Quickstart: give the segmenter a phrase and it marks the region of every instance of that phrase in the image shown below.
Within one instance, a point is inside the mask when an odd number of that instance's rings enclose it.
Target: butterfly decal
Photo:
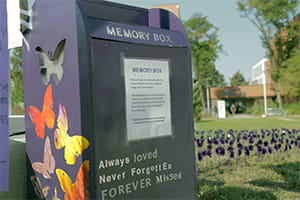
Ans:
[[[48,174],[52,174],[54,173],[55,165],[55,160],[53,155],[52,154],[51,146],[50,145],[50,141],[49,137],[46,137],[45,141],[44,150],[44,154],[43,163],[39,162],[36,162],[32,163],[32,168],[39,173],[42,174],[45,179],[51,179],[51,176]]]
[[[56,149],[60,149],[64,147],[64,159],[66,160],[66,164],[71,165],[75,164],[77,157],[82,154],[83,151],[88,148],[89,144],[89,142],[85,137],[77,135],[73,136],[69,136],[68,131],[68,121],[65,107],[61,104],[59,104],[59,111],[57,119],[57,127],[59,127],[55,130],[54,137],[54,141]]]
[[[52,197],[52,200],[62,200],[57,197],[57,190],[55,186],[54,191],[54,193]]]
[[[53,103],[52,90],[52,86],[48,85],[45,92],[44,96],[44,100],[42,108],[42,112],[37,108],[33,106],[29,106],[26,110],[33,124],[35,124],[35,132],[38,137],[42,139],[45,137],[45,129],[44,131],[45,125],[49,128],[49,129],[54,127],[55,115],[55,114],[53,110]]]
[[[30,177],[31,181],[32,182],[35,193],[38,197],[40,199],[45,199],[47,197],[48,193],[48,191],[50,188],[51,187],[47,186],[42,187],[41,183],[37,176],[34,175]]]
[[[48,56],[40,46],[36,47],[36,51],[40,54],[39,55],[40,73],[42,81],[46,85],[49,83],[51,75],[53,75],[54,80],[56,84],[59,84],[63,76],[63,69],[62,65],[64,57],[64,48],[66,43],[66,39],[64,39],[60,41],[55,50],[54,54],[50,59]]]
[[[50,191],[50,187],[49,186],[45,186],[42,188],[42,192],[45,198],[46,196],[47,198],[48,192],[49,189]]]
[[[90,166],[89,165],[89,161],[87,160],[82,163],[82,164],[79,169],[75,182],[73,184],[71,179],[69,176],[64,170],[60,169],[56,169],[56,174],[58,178],[62,191],[65,192],[64,196],[64,200],[88,200],[90,197],[89,190],[88,192],[87,188],[89,181],[88,175]]]

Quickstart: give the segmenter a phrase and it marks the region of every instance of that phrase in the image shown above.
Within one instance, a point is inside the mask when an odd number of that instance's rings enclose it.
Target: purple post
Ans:
[[[7,22],[6,0],[0,2],[0,178],[0,192],[8,190],[9,158],[9,145],[8,122],[8,45]]]

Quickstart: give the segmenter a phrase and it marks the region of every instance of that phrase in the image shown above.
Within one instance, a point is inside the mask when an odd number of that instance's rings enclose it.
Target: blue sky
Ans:
[[[218,34],[221,43],[224,47],[226,54],[220,54],[219,58],[216,62],[216,67],[226,78],[226,80],[239,70],[244,75],[247,80],[251,80],[251,68],[260,60],[265,57],[265,49],[262,47],[258,31],[254,25],[248,20],[244,18],[240,18],[240,14],[237,10],[236,0],[109,0],[114,2],[146,8],[150,8],[155,5],[174,4],[179,4],[180,8],[181,19],[184,21],[188,20],[194,13],[199,12],[208,17],[209,22],[219,28]]]

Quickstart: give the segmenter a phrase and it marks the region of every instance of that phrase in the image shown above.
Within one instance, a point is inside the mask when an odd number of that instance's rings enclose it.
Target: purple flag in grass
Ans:
[[[8,190],[8,182],[9,160],[9,144],[8,123],[8,45],[7,22],[7,17],[6,0],[0,0],[0,192]]]

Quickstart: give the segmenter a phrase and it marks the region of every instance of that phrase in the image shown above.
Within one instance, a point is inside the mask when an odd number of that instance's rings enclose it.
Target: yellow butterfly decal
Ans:
[[[57,190],[55,186],[54,190],[54,194],[52,198],[52,200],[62,200],[57,197]]]
[[[88,160],[84,161],[79,169],[75,182],[73,184],[71,179],[69,176],[64,170],[60,169],[56,169],[56,174],[58,178],[62,191],[65,192],[64,199],[65,200],[86,200],[90,199],[90,195],[88,190],[87,189],[87,188],[89,181],[88,175],[89,171],[89,161]]]
[[[68,121],[65,107],[61,104],[59,104],[59,111],[57,119],[57,127],[59,127],[55,130],[54,137],[54,141],[56,149],[60,149],[64,147],[64,159],[66,160],[66,164],[71,165],[75,164],[76,162],[77,157],[81,155],[84,150],[88,148],[89,144],[89,142],[85,137],[77,135],[73,136],[69,136],[68,131]]]

